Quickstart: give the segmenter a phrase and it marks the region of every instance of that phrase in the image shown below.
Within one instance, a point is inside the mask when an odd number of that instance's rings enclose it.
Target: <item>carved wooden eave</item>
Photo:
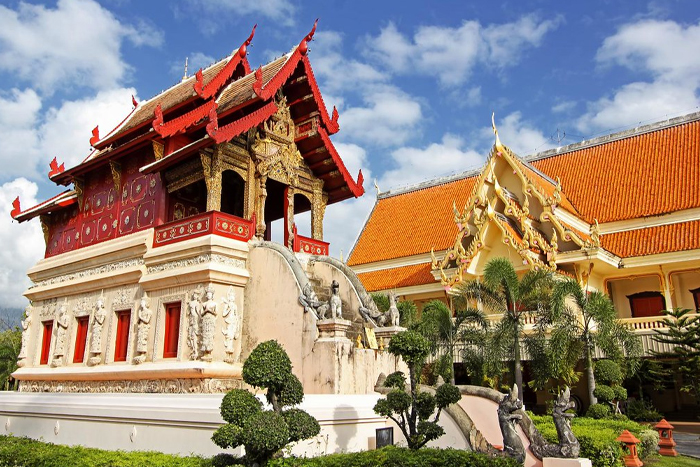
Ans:
[[[566,203],[566,212],[576,217],[575,208],[566,200],[560,181],[553,182],[522,161],[507,147],[501,144],[496,131],[496,141],[485,165],[476,181],[471,196],[461,213],[453,203],[454,219],[458,231],[452,248],[448,249],[442,258],[437,258],[432,251],[432,269],[441,279],[442,285],[448,289],[463,280],[465,273],[479,252],[486,247],[484,242],[488,229],[496,229],[502,242],[516,252],[526,266],[533,269],[540,268],[556,271],[558,253],[565,251],[594,249],[600,247],[600,235],[597,223],[590,226],[590,234],[583,233],[564,222],[557,213],[559,205]]]

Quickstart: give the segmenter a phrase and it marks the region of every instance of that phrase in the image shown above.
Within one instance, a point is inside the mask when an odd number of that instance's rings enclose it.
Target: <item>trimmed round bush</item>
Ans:
[[[617,385],[612,387],[613,390],[615,395],[615,400],[626,400],[628,396],[627,390],[622,386]]]
[[[609,406],[605,404],[592,404],[588,409],[586,416],[595,419],[601,419],[606,417],[610,415],[611,410]]]
[[[263,388],[272,388],[276,389],[280,388],[285,384],[286,380],[292,369],[291,362],[285,351],[278,342],[274,340],[270,340],[260,344],[255,348],[244,362],[242,372],[243,380],[252,386]]]
[[[597,384],[594,390],[594,396],[598,399],[607,402],[612,401],[615,397],[615,392],[612,387],[602,384]]]
[[[389,344],[389,351],[392,355],[401,356],[406,363],[410,366],[423,363],[430,351],[430,344],[428,340],[418,333],[414,331],[409,330],[400,332],[393,336]]]
[[[212,436],[212,441],[218,446],[225,449],[227,448],[236,447],[242,444],[242,440],[241,436],[243,431],[241,427],[229,423],[221,426],[216,430]]]
[[[245,390],[239,389],[233,389],[226,394],[222,400],[220,408],[220,412],[222,417],[225,421],[241,428],[247,418],[261,411],[262,403],[251,393]]]
[[[596,362],[594,366],[594,375],[596,380],[606,384],[613,383],[620,383],[623,379],[622,372],[618,364],[611,360],[604,359]]]
[[[451,404],[458,403],[456,402],[460,401],[462,396],[460,390],[454,385],[446,383],[437,388],[436,393],[436,400],[438,408],[444,408]]]
[[[408,410],[412,403],[412,399],[410,395],[404,391],[395,389],[388,393],[386,399],[389,405],[394,411],[398,412]]]
[[[263,411],[248,418],[244,424],[243,428],[243,432],[241,437],[248,457],[253,460],[259,461],[263,463],[286,445],[289,441],[290,433],[283,417],[279,414],[273,411]]]
[[[406,378],[403,372],[398,371],[388,375],[385,379],[384,386],[388,388],[394,388],[404,390],[406,386]]]
[[[293,442],[314,437],[320,432],[320,426],[317,420],[306,412],[300,409],[289,409],[282,412],[282,416],[288,427],[289,433],[289,441]]]
[[[435,397],[431,394],[427,392],[421,392],[417,395],[415,403],[419,419],[422,420],[426,420],[432,415],[436,408],[436,401]]]
[[[284,385],[281,387],[279,395],[278,401],[281,406],[291,406],[300,404],[303,400],[304,395],[302,383],[300,381],[294,374],[288,373],[285,379]]]

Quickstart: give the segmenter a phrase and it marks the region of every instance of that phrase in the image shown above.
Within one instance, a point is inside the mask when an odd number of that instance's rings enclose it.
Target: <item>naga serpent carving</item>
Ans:
[[[503,455],[513,458],[520,463],[523,463],[525,459],[525,450],[521,439],[516,430],[516,426],[522,418],[522,414],[514,412],[520,411],[523,407],[523,403],[517,398],[518,390],[517,385],[515,385],[509,394],[504,395],[498,406],[497,412],[499,425],[503,436]]]
[[[542,459],[545,457],[566,458],[578,458],[580,450],[580,445],[571,428],[570,421],[575,415],[566,411],[574,407],[575,403],[570,401],[570,390],[567,386],[555,400],[553,408],[552,415],[556,428],[559,441],[559,444],[548,443],[540,436],[532,438],[530,449],[537,458]]]

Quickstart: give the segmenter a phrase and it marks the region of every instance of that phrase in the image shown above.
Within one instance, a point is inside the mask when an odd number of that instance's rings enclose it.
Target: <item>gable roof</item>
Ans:
[[[561,200],[558,206],[591,224],[659,215],[685,209],[700,207],[700,112],[686,116],[607,136],[530,156],[520,163],[526,175],[550,197],[555,194],[557,178],[561,183]],[[457,233],[453,218],[452,202],[461,208],[468,199],[480,173],[471,172],[449,180],[440,179],[398,192],[380,195],[348,259],[348,264],[353,266],[430,252],[433,247],[436,251],[450,248]],[[633,233],[601,235],[602,246],[623,257],[658,251],[623,246],[625,241],[632,241]],[[688,235],[684,235],[666,244],[669,252],[698,247]],[[690,226],[644,229],[646,235],[654,235],[691,228]],[[591,237],[583,231],[580,236],[586,241]],[[562,222],[567,229],[579,232]]]

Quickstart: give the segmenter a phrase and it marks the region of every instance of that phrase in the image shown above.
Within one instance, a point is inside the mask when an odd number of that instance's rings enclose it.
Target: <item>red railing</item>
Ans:
[[[248,220],[217,211],[210,211],[205,213],[179,220],[169,222],[155,228],[153,247],[161,246],[211,234],[219,235],[238,240],[247,241],[255,235],[255,214]]]
[[[306,237],[298,234],[296,224],[293,227],[294,238],[293,243],[293,252],[300,252],[317,255],[329,255],[329,243],[311,238]]]

